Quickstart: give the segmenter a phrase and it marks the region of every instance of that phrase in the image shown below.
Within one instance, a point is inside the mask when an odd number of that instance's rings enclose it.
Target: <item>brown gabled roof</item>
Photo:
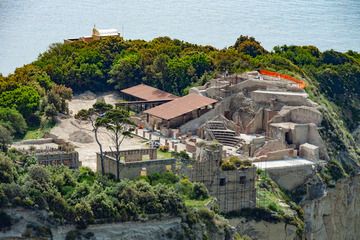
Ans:
[[[169,120],[195,110],[209,105],[217,102],[216,100],[193,93],[182,97],[178,98],[172,101],[155,107],[147,110],[146,109],[145,113],[158,117],[165,120]]]
[[[135,97],[144,100],[148,101],[157,100],[171,100],[179,97],[174,95],[156,88],[144,84],[140,84],[126,89],[121,90],[121,92]]]

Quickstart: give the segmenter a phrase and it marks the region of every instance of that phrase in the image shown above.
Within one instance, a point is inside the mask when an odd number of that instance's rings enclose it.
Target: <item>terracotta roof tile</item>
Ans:
[[[158,117],[162,119],[169,120],[187,113],[192,111],[209,105],[218,102],[216,100],[193,93],[182,97],[181,97],[169,102],[155,107],[147,110],[146,109],[145,113]]]
[[[140,84],[126,89],[124,89],[120,91],[124,93],[146,101],[157,100],[171,100],[179,97],[174,95],[156,88],[144,84]]]

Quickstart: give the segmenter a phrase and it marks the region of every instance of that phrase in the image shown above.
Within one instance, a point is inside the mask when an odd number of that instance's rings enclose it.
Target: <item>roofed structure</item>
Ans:
[[[121,90],[122,93],[127,95],[134,99],[131,100],[157,101],[164,100],[172,100],[178,98],[178,97],[172,94],[153,87],[144,84],[140,84],[126,89]],[[125,99],[127,98],[129,97],[125,97]]]
[[[215,104],[218,101],[204,96],[192,93],[183,97],[178,98],[172,101],[150,109],[144,112],[145,113],[159,118],[165,120],[170,120],[183,115],[199,109],[207,107],[207,106]]]
[[[82,41],[87,43],[91,42],[95,40],[98,40],[102,38],[111,37],[120,37],[120,34],[118,30],[116,29],[98,29],[94,24],[94,28],[92,30],[91,36],[85,36],[77,38],[66,39],[65,38],[64,43],[69,43],[78,41]]]

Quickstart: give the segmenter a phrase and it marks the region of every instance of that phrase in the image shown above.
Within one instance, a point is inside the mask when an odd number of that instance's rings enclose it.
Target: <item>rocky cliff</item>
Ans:
[[[359,239],[360,233],[360,175],[340,180],[335,187],[336,188],[328,189],[325,195],[321,198],[305,202],[303,207],[304,211],[305,225],[305,235],[306,239],[326,240],[351,239]]]

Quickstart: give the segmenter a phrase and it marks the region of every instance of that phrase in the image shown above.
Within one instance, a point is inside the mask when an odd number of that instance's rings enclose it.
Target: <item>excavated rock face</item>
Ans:
[[[232,117],[231,121],[232,120],[237,123],[239,123],[243,126],[246,126],[254,117],[259,108],[258,104],[257,104],[252,100],[251,99],[246,97],[242,92],[240,92],[233,97],[230,102],[229,108],[230,114]]]
[[[359,239],[360,233],[360,175],[339,181],[334,189],[328,189],[327,193],[324,197],[310,201],[305,202],[303,207],[304,211],[305,225],[305,235],[306,239],[327,240],[350,239]]]
[[[248,236],[252,239],[261,240],[295,240],[299,239],[296,232],[297,229],[296,226],[290,225],[283,222],[273,223],[268,222],[264,221],[247,220],[244,218],[235,218],[229,220],[230,224],[236,227],[236,231],[240,233],[243,236]]]

